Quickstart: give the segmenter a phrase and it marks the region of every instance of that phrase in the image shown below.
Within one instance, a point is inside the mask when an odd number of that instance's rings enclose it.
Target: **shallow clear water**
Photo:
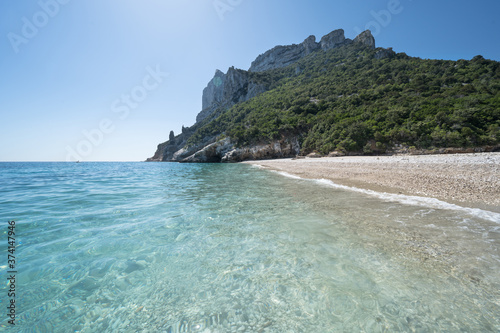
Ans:
[[[500,331],[500,224],[499,215],[400,197],[389,197],[342,188],[327,183],[288,178],[275,173],[240,164],[97,163],[0,163],[0,215],[3,243],[7,243],[7,221],[16,219],[17,303],[16,331],[24,332],[357,332]],[[5,307],[8,286],[2,282],[0,298]],[[0,262],[3,281],[7,270],[7,259]],[[0,329],[9,327],[6,315],[1,316]],[[6,246],[2,246],[2,257],[7,258]]]

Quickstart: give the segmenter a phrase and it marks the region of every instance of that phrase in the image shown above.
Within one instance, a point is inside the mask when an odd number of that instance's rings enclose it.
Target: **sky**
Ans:
[[[392,47],[395,51],[427,59],[470,59],[479,54],[500,62],[500,0],[463,1],[397,0],[310,0],[306,1],[272,0],[1,0],[0,6],[0,161],[142,161],[153,155],[158,144],[167,140],[171,130],[178,134],[183,126],[192,126],[201,107],[202,92],[218,68],[224,72],[232,66],[246,70],[258,55],[277,45],[299,44],[310,35],[315,35],[318,41],[331,31],[342,28],[347,38],[353,39],[359,32],[369,28],[375,36],[377,47]]]

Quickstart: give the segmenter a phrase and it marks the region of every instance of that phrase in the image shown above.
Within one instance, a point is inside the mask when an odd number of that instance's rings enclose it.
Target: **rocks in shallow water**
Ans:
[[[114,280],[114,286],[120,290],[121,291],[126,291],[133,287],[132,285],[126,276],[120,276]]]
[[[145,269],[148,263],[144,260],[139,260],[129,259],[129,260],[116,263],[114,266],[117,272],[128,274],[132,273],[136,271],[140,271]]]
[[[138,270],[142,270],[146,268],[142,265],[132,260],[130,260],[126,262],[127,266],[124,271],[126,273],[130,273]]]
[[[71,286],[68,290],[69,294],[73,294],[83,296],[83,295],[87,295],[91,293],[99,287],[98,281],[97,280],[93,278],[88,277],[83,279]]]
[[[106,261],[97,262],[95,267],[92,267],[89,271],[89,276],[97,278],[101,278],[104,277],[109,270],[113,262],[112,260],[104,260]]]

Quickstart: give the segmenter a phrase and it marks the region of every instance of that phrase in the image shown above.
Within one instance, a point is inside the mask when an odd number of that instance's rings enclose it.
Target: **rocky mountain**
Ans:
[[[215,75],[203,91],[202,100],[202,111],[197,115],[196,122],[199,123],[212,115],[217,108],[228,108],[236,104],[250,99],[267,90],[264,84],[260,84],[252,79],[249,72],[231,67],[225,74],[219,70],[216,71]]]
[[[199,123],[212,115],[217,108],[229,108],[234,105],[241,102],[246,101],[266,91],[268,87],[263,84],[259,84],[256,80],[252,79],[251,72],[263,72],[292,65],[308,55],[318,50],[327,51],[337,47],[353,43],[360,43],[366,45],[371,48],[375,48],[375,40],[370,31],[365,31],[355,38],[354,41],[345,38],[343,29],[338,29],[322,37],[321,41],[316,43],[316,36],[310,36],[305,39],[303,43],[284,46],[277,46],[258,56],[252,63],[248,71],[237,69],[233,67],[229,68],[226,74],[217,69],[214,76],[203,91],[202,100],[202,111],[197,115],[196,122]]]
[[[500,63],[477,56],[470,60],[449,61],[414,58],[402,53],[396,53],[390,48],[376,48],[375,40],[370,31],[366,31],[351,39],[345,38],[343,30],[339,29],[323,36],[318,43],[313,35],[307,38],[301,43],[285,46],[277,46],[258,56],[247,71],[230,67],[225,74],[218,69],[203,91],[201,112],[197,115],[195,124],[190,127],[183,127],[181,133],[158,145],[156,152],[148,161],[208,162],[234,162],[246,160],[284,157],[356,154],[381,154],[406,150],[415,152],[444,151],[448,148],[463,150],[486,151],[500,149]]]
[[[315,36],[310,36],[301,43],[285,46],[277,46],[258,56],[252,63],[248,71],[243,70],[232,67],[228,69],[227,74],[217,69],[214,76],[203,91],[202,98],[202,109],[196,117],[196,123],[190,128],[184,128],[182,133],[175,138],[159,145],[153,157],[147,159],[150,161],[164,161],[209,162],[214,159],[207,157],[207,151],[216,152],[218,157],[214,160],[235,161],[250,159],[257,159],[274,156],[284,157],[297,155],[301,148],[296,139],[283,142],[275,142],[246,149],[236,149],[230,142],[230,138],[217,143],[214,137],[207,137],[198,145],[186,146],[189,136],[203,123],[219,115],[218,111],[226,110],[238,103],[246,101],[258,95],[267,91],[269,87],[255,78],[252,73],[264,72],[289,66],[295,63],[314,52],[326,51],[354,43],[363,44],[370,48],[375,48],[375,40],[369,30],[362,33],[353,40],[345,38],[343,29],[338,29],[322,37],[318,44]]]
[[[366,31],[356,37],[354,41],[345,38],[343,29],[338,29],[322,37],[320,42],[316,44],[316,37],[312,35],[305,39],[303,43],[296,45],[296,44],[288,46],[278,46],[258,56],[255,61],[253,61],[249,70],[251,72],[260,72],[288,66],[298,61],[308,55],[318,50],[327,51],[335,48],[353,43],[361,43],[375,49],[375,41],[370,31]]]

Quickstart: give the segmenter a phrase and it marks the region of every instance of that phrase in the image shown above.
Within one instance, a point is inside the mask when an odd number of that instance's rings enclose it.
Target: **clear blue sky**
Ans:
[[[311,0],[307,1],[271,0],[1,0],[0,8],[0,161],[61,161],[78,158],[87,161],[140,161],[152,156],[158,143],[166,141],[170,130],[178,134],[182,125],[191,126],[201,108],[202,91],[217,69],[226,72],[229,66],[246,69],[258,55],[275,46],[302,42],[308,35],[315,35],[317,40],[334,29],[343,28],[347,38],[353,38],[368,26],[374,33],[377,45],[423,58],[440,59],[470,59],[478,53],[489,59],[500,60],[500,0],[460,1],[400,0]]]

